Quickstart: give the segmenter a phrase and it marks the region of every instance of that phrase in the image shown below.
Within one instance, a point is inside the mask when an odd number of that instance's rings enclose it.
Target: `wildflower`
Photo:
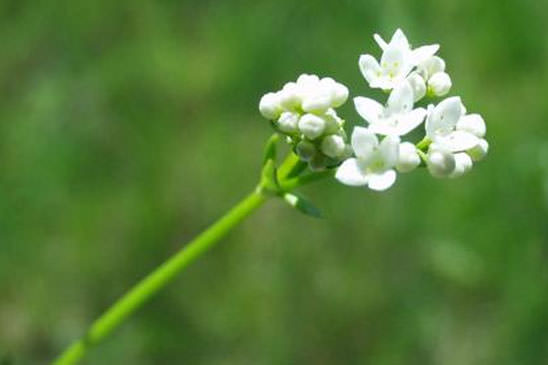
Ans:
[[[379,63],[371,54],[360,55],[359,64],[362,74],[372,88],[380,88],[386,90],[392,89],[404,80],[415,66],[432,56],[436,53],[439,48],[438,44],[423,46],[412,50],[405,35],[401,29],[397,29],[389,43],[385,41],[377,34],[373,35],[375,40],[383,52]]]
[[[335,178],[344,184],[352,186],[363,186],[367,185],[370,189],[379,191],[386,190],[394,184],[397,175],[394,169],[398,161],[398,157],[400,138],[392,135],[386,136],[380,143],[377,137],[371,130],[361,127],[355,127],[351,139],[351,144],[355,157],[345,160],[338,169]]]
[[[457,129],[457,124],[463,115],[465,110],[462,104],[460,97],[451,97],[444,100],[434,107],[430,105],[428,116],[426,122],[426,135],[435,143],[453,152],[465,151],[476,146],[479,142],[479,138],[465,129]]]
[[[371,131],[382,135],[395,135],[402,136],[407,134],[423,122],[426,112],[425,108],[419,108],[413,109],[414,99],[414,93],[411,84],[405,80],[392,90],[385,107],[373,99],[362,97],[358,97],[354,98],[355,107],[360,116],[368,122]]]

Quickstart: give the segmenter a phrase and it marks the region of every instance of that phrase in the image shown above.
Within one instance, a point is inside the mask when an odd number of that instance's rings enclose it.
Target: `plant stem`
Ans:
[[[193,262],[266,201],[266,196],[260,193],[260,189],[256,189],[216,222],[173,256],[166,261],[138,283],[128,292],[116,302],[94,322],[84,337],[74,343],[68,348],[54,361],[53,365],[65,365],[77,363],[85,354],[90,347],[98,343],[107,336],[129,316],[139,308],[156,293],[174,279],[179,272]]]
[[[221,218],[143,279],[119,299],[96,320],[84,336],[69,347],[52,363],[56,365],[69,365],[78,363],[90,348],[100,342],[159,291],[169,283],[186,267],[198,258],[214,245],[232,229],[263,204],[270,195],[262,193],[263,188],[259,186]],[[298,157],[291,152],[279,169],[280,186],[287,191],[332,175],[333,171],[324,171],[296,177],[288,178],[299,163]]]

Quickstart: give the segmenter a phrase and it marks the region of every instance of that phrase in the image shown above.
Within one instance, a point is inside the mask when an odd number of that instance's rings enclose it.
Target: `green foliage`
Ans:
[[[371,94],[356,65],[360,52],[379,54],[371,36],[375,31],[387,36],[400,25],[415,44],[440,42],[441,52],[455,81],[452,93],[461,95],[470,110],[481,112],[487,122],[491,154],[466,177],[454,181],[434,180],[425,172],[401,176],[393,189],[382,194],[322,182],[304,190],[324,210],[325,220],[306,219],[279,201],[272,201],[189,270],[89,357],[88,364],[451,364],[543,364],[548,357],[548,161],[548,36],[545,30],[546,2],[529,0],[489,1],[378,0],[307,1],[96,1],[0,1],[0,233],[0,355],[17,365],[46,363],[72,340],[80,336],[92,320],[128,288],[234,204],[256,184],[262,148],[272,129],[257,111],[259,96],[308,71],[346,83],[354,96]],[[340,111],[350,127],[361,122],[349,101]]]

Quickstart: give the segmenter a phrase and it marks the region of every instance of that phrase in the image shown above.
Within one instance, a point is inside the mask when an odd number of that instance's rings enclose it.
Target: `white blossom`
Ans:
[[[372,88],[379,88],[387,90],[392,89],[402,82],[416,65],[426,60],[437,52],[439,44],[424,46],[412,50],[405,35],[401,29],[397,29],[389,42],[384,41],[377,33],[373,36],[383,52],[379,63],[372,55],[366,54],[360,56],[359,63],[361,72]]]
[[[377,137],[372,131],[362,127],[356,127],[352,133],[351,144],[355,157],[345,160],[338,169],[335,178],[344,184],[352,186],[368,186],[370,189],[380,191],[385,190],[392,186],[396,179],[396,172],[394,168],[397,165],[400,139],[400,137],[391,135],[385,137],[380,143]]]
[[[395,88],[392,91],[385,106],[372,99],[364,97],[358,97],[354,98],[355,107],[358,113],[365,121],[369,123],[369,128],[372,132],[384,135],[396,135],[401,136],[405,135],[414,129],[422,123],[426,114],[426,110],[422,108],[413,109],[414,99],[413,89],[408,81],[404,80]]]
[[[436,144],[452,152],[458,152],[465,151],[476,146],[479,142],[479,138],[475,135],[465,130],[457,130],[456,125],[463,115],[465,109],[462,104],[460,97],[451,97],[444,100],[434,107],[430,105],[428,116],[426,120],[426,135]]]

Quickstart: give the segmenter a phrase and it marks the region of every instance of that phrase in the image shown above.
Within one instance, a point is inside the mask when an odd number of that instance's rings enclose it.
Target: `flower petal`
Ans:
[[[380,66],[384,72],[391,73],[393,77],[400,74],[400,70],[406,63],[405,56],[405,52],[400,48],[395,46],[389,45],[384,51],[381,57]]]
[[[410,47],[408,40],[403,31],[399,28],[398,28],[393,35],[391,39],[389,44],[390,46],[394,46],[402,50],[403,51],[407,51],[411,48]]]
[[[382,75],[382,71],[381,67],[376,59],[372,56],[368,54],[360,55],[359,62],[359,67],[362,74],[368,83],[372,83]]]
[[[386,42],[379,34],[375,33],[373,36],[374,39],[378,45],[383,51],[388,45]]]
[[[397,128],[397,135],[402,136],[407,134],[419,126],[423,121],[426,115],[426,109],[422,108],[417,108],[407,113],[403,114],[399,116]]]
[[[432,45],[428,45],[419,47],[411,51],[411,58],[413,61],[413,65],[417,65],[427,60],[433,56],[439,49],[439,45],[438,44],[434,44]]]
[[[461,130],[469,132],[479,137],[484,137],[486,133],[486,125],[484,119],[478,114],[470,114],[468,115],[463,115],[458,122],[456,126],[456,130]]]
[[[413,89],[409,81],[405,80],[397,85],[393,90],[390,95],[387,102],[387,110],[389,115],[408,112],[412,110],[414,101],[414,94]]]
[[[421,75],[427,79],[431,77],[434,74],[438,72],[444,72],[446,67],[444,60],[437,56],[433,56],[421,62],[418,66],[418,71]]]
[[[369,123],[374,123],[378,121],[382,116],[384,108],[381,104],[374,100],[369,98],[363,97],[354,97],[354,103],[356,110],[361,117]]]
[[[438,143],[448,149],[452,152],[456,152],[465,151],[473,148],[479,144],[480,139],[474,135],[468,132],[464,131],[454,131],[446,136],[436,139],[435,142]]]
[[[378,146],[378,140],[375,134],[366,128],[360,127],[355,127],[352,134],[351,139],[351,144],[355,154],[359,158],[368,158],[376,147]]]
[[[462,115],[462,103],[460,97],[451,97],[445,99],[436,106],[429,115],[426,125],[426,134],[432,139],[436,138],[437,135],[445,135],[450,133],[455,128],[456,124]]]
[[[393,185],[396,180],[397,175],[395,170],[391,169],[380,173],[373,173],[368,175],[369,179],[368,183],[368,187],[373,190],[379,191],[383,191],[389,188]]]
[[[362,186],[368,184],[368,177],[362,170],[359,166],[358,160],[355,158],[350,158],[345,160],[337,170],[335,177],[338,181],[346,185],[353,186]]]
[[[400,139],[398,136],[390,135],[385,137],[382,141],[379,146],[379,151],[384,163],[385,168],[390,168],[394,167],[397,163],[399,154],[399,149]]]

